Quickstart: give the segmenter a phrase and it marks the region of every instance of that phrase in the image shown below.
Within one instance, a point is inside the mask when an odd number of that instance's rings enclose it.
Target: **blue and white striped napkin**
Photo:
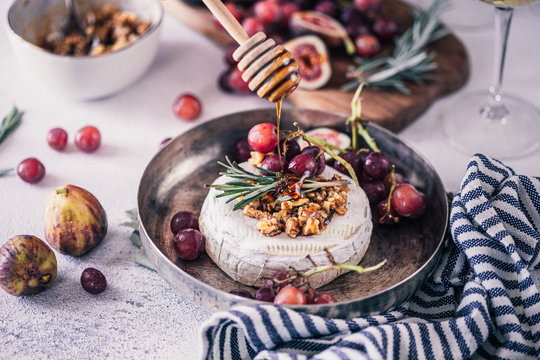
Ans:
[[[450,224],[454,243],[445,252],[437,269],[409,301],[383,314],[349,320],[331,319],[300,313],[272,305],[235,307],[225,312],[216,313],[201,328],[203,358],[214,359],[405,359],[409,358],[450,359],[482,358],[525,359],[538,359],[540,355],[540,293],[530,277],[530,270],[540,269],[540,178],[515,175],[513,170],[493,159],[477,154],[470,162],[460,191],[453,200]]]

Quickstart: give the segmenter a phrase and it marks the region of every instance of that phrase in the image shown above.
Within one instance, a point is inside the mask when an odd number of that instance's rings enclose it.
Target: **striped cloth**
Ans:
[[[251,306],[237,306],[225,312],[216,313],[201,328],[203,358],[212,359],[413,359],[464,359],[468,358],[535,359],[540,358],[540,293],[530,277],[530,270],[540,269],[540,178],[515,175],[513,170],[493,159],[476,154],[470,162],[462,184],[461,191],[453,200],[450,223],[454,243],[447,248],[436,270],[409,301],[379,315],[363,317],[350,320],[331,319],[300,313],[273,305]]]

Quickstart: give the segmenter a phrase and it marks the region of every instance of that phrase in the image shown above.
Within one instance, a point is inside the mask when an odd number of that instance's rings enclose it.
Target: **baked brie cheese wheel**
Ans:
[[[337,263],[359,264],[369,245],[372,229],[371,213],[367,196],[350,178],[327,166],[321,177],[330,179],[335,173],[350,181],[348,196],[347,212],[342,216],[335,214],[326,228],[318,235],[290,237],[284,232],[272,237],[266,236],[256,230],[257,219],[245,216],[241,210],[233,211],[234,201],[227,204],[227,197],[215,198],[220,192],[211,187],[202,207],[199,222],[200,230],[206,238],[206,252],[216,265],[233,279],[241,284],[258,287],[263,286],[265,279],[272,278],[278,271],[288,271],[290,266],[301,272],[312,268],[313,264],[306,258],[308,254],[317,265],[330,264],[324,250],[328,249]],[[309,277],[310,285],[315,288],[322,287],[346,271],[330,270]],[[213,184],[224,184],[232,179],[222,175]],[[245,168],[250,165],[240,164]]]

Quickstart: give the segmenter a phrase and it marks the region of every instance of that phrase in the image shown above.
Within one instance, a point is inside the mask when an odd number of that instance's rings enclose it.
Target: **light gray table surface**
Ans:
[[[130,229],[119,224],[127,219],[125,211],[135,207],[138,182],[145,167],[157,150],[162,138],[177,135],[212,118],[241,110],[268,107],[268,103],[253,96],[226,95],[217,88],[216,79],[224,67],[221,49],[168,15],[164,19],[159,52],[149,72],[139,81],[119,94],[99,101],[75,102],[59,98],[36,86],[17,65],[9,47],[4,29],[9,1],[1,1],[0,9],[0,113],[7,113],[14,103],[25,112],[23,123],[0,147],[0,169],[16,166],[23,158],[36,155],[45,165],[48,174],[38,185],[28,185],[15,176],[0,178],[0,244],[17,234],[33,234],[43,239],[42,219],[45,198],[57,186],[67,183],[78,185],[92,192],[101,202],[108,214],[109,232],[103,243],[87,255],[76,259],[58,254],[58,278],[52,288],[36,296],[16,298],[0,290],[0,358],[24,359],[30,358],[79,359],[124,358],[195,359],[199,351],[198,328],[211,314],[180,296],[156,273],[134,263],[133,257],[137,250],[129,240]],[[448,190],[457,190],[470,155],[457,152],[450,147],[442,135],[438,116],[448,103],[465,90],[486,88],[491,78],[493,29],[487,27],[472,31],[455,26],[457,34],[465,44],[471,56],[471,78],[465,89],[438,101],[415,122],[401,132],[400,136],[428,158],[440,174]],[[534,104],[540,105],[540,48],[537,43],[540,32],[540,7],[516,10],[510,37],[505,84],[506,90],[519,94]],[[201,97],[204,109],[200,119],[189,123],[176,120],[170,108],[176,95],[190,91]],[[88,123],[101,129],[103,144],[95,154],[84,154],[76,150],[72,142],[75,132]],[[88,294],[81,288],[79,280],[83,269],[90,266],[98,268],[106,275],[109,287],[106,292],[96,296]],[[71,137],[66,152],[59,153],[49,148],[45,140],[46,131],[55,126],[65,127]],[[525,158],[507,161],[518,173],[540,176],[540,151]],[[539,273],[533,275],[538,282]]]

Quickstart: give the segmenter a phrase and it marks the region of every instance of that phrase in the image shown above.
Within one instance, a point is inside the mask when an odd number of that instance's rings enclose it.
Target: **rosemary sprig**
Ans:
[[[24,112],[19,111],[15,105],[12,109],[8,114],[2,121],[0,125],[0,145],[11,132],[13,132],[20,123]]]
[[[224,184],[210,185],[205,186],[221,191],[216,197],[229,197],[227,203],[236,200],[240,200],[233,206],[233,211],[239,210],[248,204],[262,197],[267,194],[274,194],[283,185],[287,186],[287,182],[292,180],[296,183],[300,182],[301,185],[300,190],[303,194],[325,187],[338,186],[349,184],[346,180],[340,181],[322,181],[309,178],[304,179],[269,171],[264,169],[258,168],[260,170],[264,170],[265,174],[255,174],[243,169],[226,157],[226,163],[217,162],[227,170],[219,173],[232,179]],[[292,199],[288,194],[278,194],[276,201],[282,201]]]
[[[348,77],[354,79],[343,86],[344,90],[351,91],[357,88],[360,84],[365,83],[371,86],[393,90],[406,94],[411,93],[405,82],[409,81],[420,84],[425,80],[436,78],[430,72],[438,67],[434,59],[435,54],[426,50],[426,46],[448,34],[448,29],[440,23],[439,16],[448,6],[448,0],[434,0],[430,8],[425,13],[415,9],[413,13],[414,20],[412,25],[396,42],[394,50],[390,56],[366,60],[357,58],[358,67],[349,72]]]

